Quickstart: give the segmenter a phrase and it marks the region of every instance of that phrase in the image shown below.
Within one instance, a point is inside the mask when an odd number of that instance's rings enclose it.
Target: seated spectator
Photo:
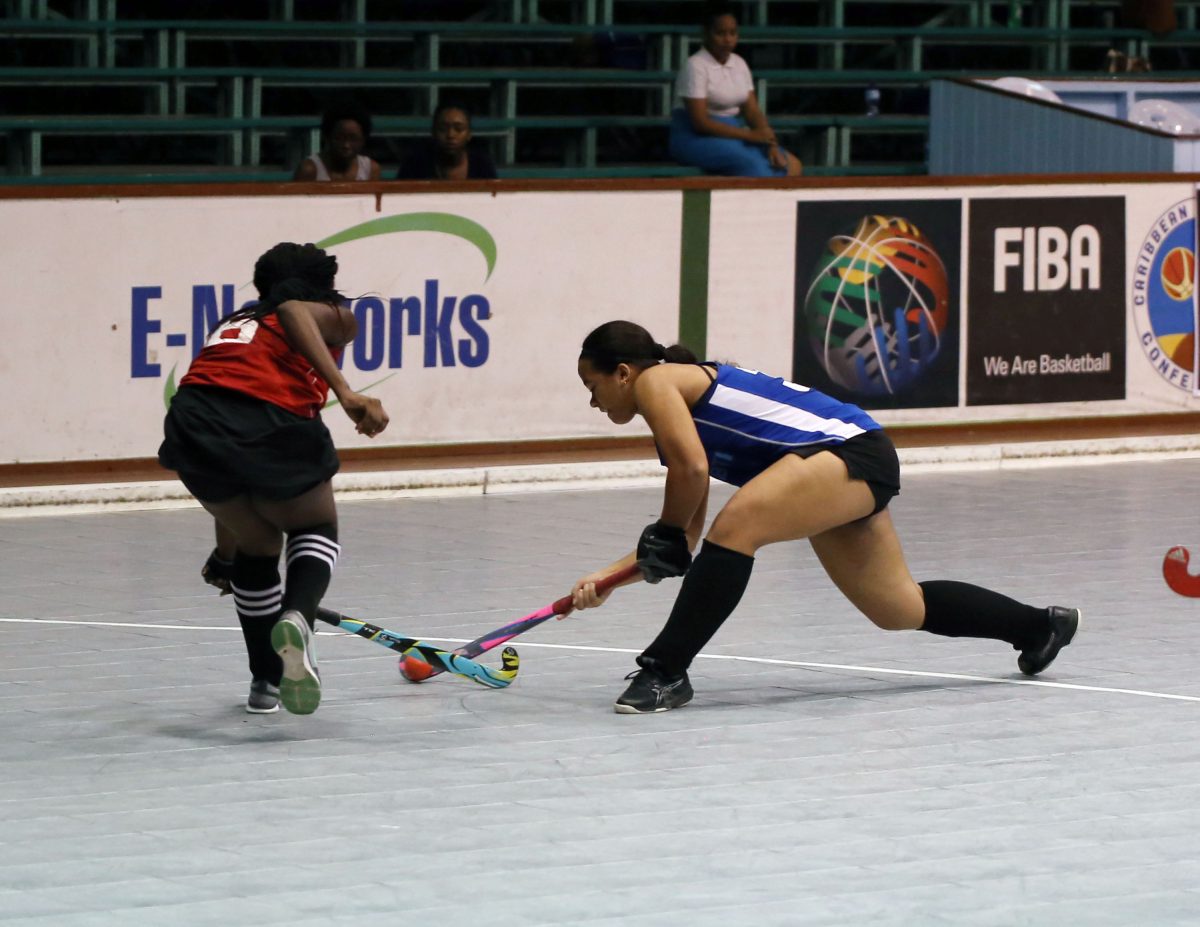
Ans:
[[[294,171],[293,181],[379,181],[381,174],[380,164],[362,153],[370,137],[372,126],[371,116],[354,104],[342,104],[327,111],[321,120],[321,151],[306,158]]]
[[[418,143],[402,160],[396,180],[463,180],[496,179],[498,175],[492,159],[485,152],[471,147],[471,119],[469,111],[460,103],[442,103],[433,113],[431,138]]]
[[[775,135],[757,102],[750,70],[744,59],[734,52],[738,39],[738,24],[731,5],[717,4],[709,7],[703,21],[704,47],[684,63],[676,82],[677,107],[673,110],[669,143],[670,155],[680,162],[714,174],[755,177],[796,176],[801,173],[801,161],[779,146]]]

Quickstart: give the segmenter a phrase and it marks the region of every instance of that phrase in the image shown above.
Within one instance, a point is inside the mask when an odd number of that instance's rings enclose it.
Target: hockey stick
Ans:
[[[453,652],[471,659],[493,649],[555,616],[564,614],[570,610],[573,598],[568,595],[523,617],[494,630],[457,649]],[[597,594],[603,594],[624,581],[640,574],[640,567],[634,563],[596,582]],[[445,671],[436,664],[431,664],[432,672],[424,678],[430,678]],[[410,676],[410,681],[424,681]],[[420,657],[417,653],[408,656]]]
[[[1165,581],[1172,591],[1182,596],[1200,598],[1200,576],[1189,573],[1188,568],[1190,556],[1188,549],[1181,546],[1174,546],[1165,555],[1162,566],[1162,570]]]
[[[506,648],[502,655],[502,667],[498,670],[479,663],[468,657],[446,651],[426,642],[402,636],[388,630],[325,608],[318,608],[317,618],[352,634],[366,638],[401,654],[412,654],[442,672],[448,672],[471,679],[482,685],[493,688],[507,687],[516,677],[519,671],[519,656],[514,648]]]
[[[431,666],[440,666],[438,672],[448,671],[473,680],[487,687],[500,688],[508,686],[516,677],[519,671],[519,656],[514,648],[506,648],[502,655],[502,668],[497,670],[415,639],[403,637],[393,632],[347,616],[332,610],[318,607],[316,617],[345,631],[373,641],[400,653],[412,653]],[[232,563],[221,559],[215,548],[201,570],[201,575],[205,582],[218,588],[222,596],[232,593]]]

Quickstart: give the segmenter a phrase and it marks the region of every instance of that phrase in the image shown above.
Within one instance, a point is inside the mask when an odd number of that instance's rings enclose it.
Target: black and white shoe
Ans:
[[[635,714],[661,712],[684,706],[692,700],[694,693],[686,672],[676,676],[664,674],[656,661],[646,659],[643,668],[626,676],[633,681],[616,701],[614,707],[617,713]]]
[[[245,710],[249,713],[262,714],[279,712],[280,700],[279,688],[265,679],[254,679],[251,684]]]
[[[1037,646],[1024,650],[1018,658],[1018,666],[1021,672],[1028,676],[1035,676],[1047,668],[1057,656],[1061,649],[1070,643],[1077,632],[1082,618],[1081,609],[1052,606],[1048,609],[1050,626],[1046,637]]]

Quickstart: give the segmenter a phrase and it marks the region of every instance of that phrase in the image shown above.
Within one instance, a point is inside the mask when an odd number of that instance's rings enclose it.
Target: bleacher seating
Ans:
[[[332,22],[329,3],[306,0],[215,0],[205,6],[212,18],[168,19],[178,6],[165,0],[6,0],[0,40],[0,139],[8,183],[120,176],[282,179],[317,143],[318,113],[333,94],[352,93],[375,115],[374,154],[390,173],[405,144],[428,133],[429,114],[440,98],[462,99],[475,111],[474,134],[491,148],[503,176],[668,176],[693,173],[668,162],[666,146],[675,72],[700,43],[695,0],[414,0],[401,5],[378,0],[343,0]],[[1151,44],[1148,33],[1116,25],[1117,0],[894,0],[886,4],[844,0],[741,0],[740,52],[752,63],[758,97],[785,145],[800,154],[810,175],[923,172],[930,79],[940,76],[1100,73],[1108,48],[1143,57]],[[1185,58],[1188,49],[1200,54],[1199,0],[1180,0],[1181,29],[1152,45]],[[880,89],[881,114],[864,114],[866,89]]]

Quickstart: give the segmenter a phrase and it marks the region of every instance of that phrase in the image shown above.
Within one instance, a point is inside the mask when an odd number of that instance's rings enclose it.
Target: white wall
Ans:
[[[378,212],[374,195],[22,200],[0,201],[0,226],[8,230],[0,264],[6,292],[0,374],[6,399],[0,408],[0,463],[151,457],[158,447],[167,381],[181,378],[193,354],[194,287],[232,294],[235,308],[254,297],[250,283],[255,257],[279,241],[317,242],[368,221],[435,213],[476,222],[494,242],[496,260],[489,276],[484,252],[469,240],[443,231],[401,231],[335,244],[342,292],[391,300],[427,296],[436,284],[439,303],[455,298],[448,334],[453,367],[434,336],[434,364],[426,367],[427,321],[422,311],[420,334],[402,334],[399,359],[390,351],[393,328],[386,312],[381,343],[364,331],[363,366],[376,363],[370,346],[385,346],[379,367],[361,371],[348,349],[344,367],[352,384],[380,396],[393,419],[384,444],[418,444],[612,434],[615,427],[592,409],[574,370],[579,343],[592,327],[613,318],[630,317],[670,336],[677,326],[681,197],[679,191],[559,194],[539,193],[384,196]],[[341,448],[367,444],[335,408],[324,414]],[[141,300],[148,325],[135,323],[135,293],[158,287],[161,298]],[[459,305],[467,299],[474,330],[462,323]],[[481,346],[486,335],[486,359],[479,365]]]

